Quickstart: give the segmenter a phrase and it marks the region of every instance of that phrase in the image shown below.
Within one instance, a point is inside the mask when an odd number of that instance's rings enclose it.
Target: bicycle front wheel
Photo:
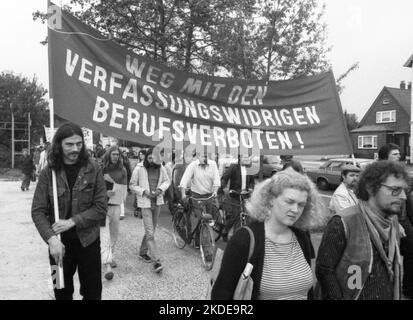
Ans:
[[[204,267],[207,271],[211,270],[213,266],[215,255],[215,242],[212,228],[206,223],[202,223],[200,227],[200,246],[201,256]]]
[[[172,222],[173,237],[175,245],[180,249],[184,248],[186,246],[188,237],[188,227],[187,229],[188,222],[188,218],[184,211],[177,211],[174,215]]]

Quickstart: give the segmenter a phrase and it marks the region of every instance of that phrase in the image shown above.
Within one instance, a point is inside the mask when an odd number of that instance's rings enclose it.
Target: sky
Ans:
[[[356,114],[360,121],[384,86],[399,88],[400,81],[411,82],[413,77],[413,70],[402,66],[413,53],[413,0],[394,0],[390,1],[378,0],[318,0],[327,5],[324,19],[328,26],[328,33],[327,44],[332,47],[329,57],[336,78],[347,70],[354,62],[359,62],[360,67],[349,75],[344,82],[345,89],[340,97],[343,109]],[[47,34],[46,25],[32,19],[32,13],[37,10],[46,11],[47,0],[23,0],[19,1],[0,1],[0,71],[11,71],[31,78],[35,75],[45,88],[48,88],[48,78],[47,47],[40,44]],[[70,1],[56,1],[57,4],[67,3]]]

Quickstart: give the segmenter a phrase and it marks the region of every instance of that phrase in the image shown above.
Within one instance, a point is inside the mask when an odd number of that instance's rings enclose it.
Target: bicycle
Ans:
[[[241,191],[241,192],[231,189],[229,192],[230,195],[235,194],[239,196],[239,208],[240,206],[239,218],[234,222],[232,235],[240,228],[244,226],[248,223],[248,215],[247,211],[245,207],[245,202],[247,198],[248,198],[252,191],[251,190],[245,191]],[[217,241],[224,233],[227,223],[227,213],[225,209],[222,209],[222,217],[220,214],[217,218],[213,227],[214,231],[217,235],[214,241]],[[225,208],[225,204],[221,207]],[[229,205],[233,205],[231,202]]]
[[[214,220],[212,216],[206,212],[206,206],[205,202],[215,197],[214,194],[208,198],[199,198],[189,197],[189,200],[187,208],[181,203],[179,203],[173,215],[172,220],[173,239],[176,245],[179,249],[183,249],[188,244],[194,241],[198,230],[199,230],[199,240],[201,257],[205,270],[211,270],[213,266],[215,255],[215,240],[213,234],[212,225],[214,224]],[[195,205],[191,202],[196,202],[201,208],[201,215],[195,228],[191,231],[190,215]]]

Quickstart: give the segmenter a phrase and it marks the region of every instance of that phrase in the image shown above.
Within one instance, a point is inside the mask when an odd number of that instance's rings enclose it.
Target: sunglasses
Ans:
[[[381,185],[387,188],[392,191],[391,192],[392,196],[398,196],[404,191],[406,195],[410,192],[409,191],[407,187],[397,187],[389,186],[385,184],[382,183]]]

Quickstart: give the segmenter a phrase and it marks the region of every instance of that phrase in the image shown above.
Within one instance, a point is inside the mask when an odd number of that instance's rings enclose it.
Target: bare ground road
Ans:
[[[138,250],[143,234],[143,227],[142,220],[133,216],[132,197],[128,196],[126,207],[126,218],[121,221],[120,236],[115,255],[118,266],[114,271],[116,275],[111,282],[103,278],[103,289],[102,298],[106,300],[150,300],[154,299],[165,300],[192,300],[205,299],[209,273],[203,269],[199,251],[188,246],[181,250],[174,246],[170,230],[171,217],[166,208],[162,211],[159,228],[156,235],[164,267],[164,271],[159,275],[154,273],[151,269],[151,265],[145,263],[138,259]],[[30,211],[35,185],[32,184],[29,191],[24,192],[20,191],[20,182],[14,181],[0,181],[0,262],[0,300],[36,300],[53,299],[47,248],[33,224]],[[321,234],[313,234],[312,239],[317,250]],[[79,285],[76,279],[74,299],[80,299],[78,292]],[[225,244],[221,241],[218,246],[225,249]]]

